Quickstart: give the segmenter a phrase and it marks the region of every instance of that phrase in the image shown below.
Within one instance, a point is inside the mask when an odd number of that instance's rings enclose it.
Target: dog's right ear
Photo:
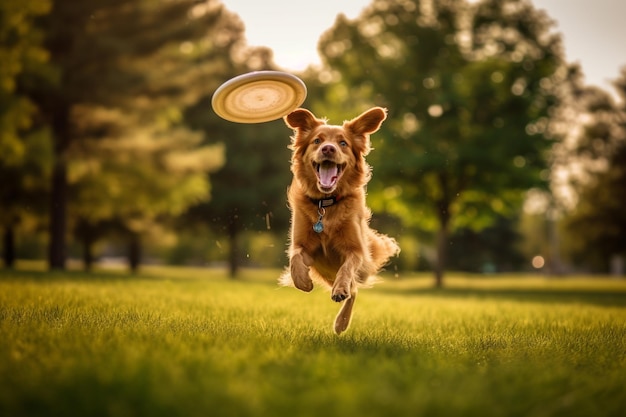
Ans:
[[[307,109],[300,108],[295,110],[283,118],[286,124],[286,125],[294,130],[307,131],[313,130],[316,127],[324,123],[323,121],[318,119]]]

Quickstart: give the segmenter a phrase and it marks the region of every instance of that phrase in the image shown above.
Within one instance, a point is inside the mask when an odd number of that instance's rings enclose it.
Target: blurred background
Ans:
[[[245,6],[234,0],[89,0],[3,0],[0,6],[0,218],[2,264],[9,269],[22,259],[45,259],[50,269],[123,265],[135,271],[145,263],[227,267],[234,278],[240,267],[284,267],[289,217],[285,194],[291,179],[288,144],[291,133],[281,121],[252,125],[233,124],[217,117],[210,108],[212,94],[220,84],[237,75],[256,70],[287,70],[301,77],[309,89],[304,106],[337,125],[375,104],[389,108],[389,118],[374,136],[368,161],[375,169],[367,191],[375,228],[398,238],[403,252],[387,269],[393,271],[433,271],[436,285],[441,285],[446,270],[486,273],[532,271],[544,274],[600,273],[623,276],[626,244],[626,66],[611,75],[610,85],[588,85],[580,62],[569,62],[556,18],[529,0],[381,0],[346,2],[346,14],[322,10],[319,5],[296,1],[273,11],[273,2]],[[247,22],[236,11],[258,18],[255,27],[286,41],[270,46],[247,38]],[[592,28],[578,29],[590,39],[589,50],[615,58],[619,54],[594,41]],[[317,51],[308,51],[297,29],[309,26],[316,31]],[[606,45],[624,45],[618,32]],[[593,5],[587,5],[588,19],[594,20]],[[277,64],[275,55],[294,65]]]

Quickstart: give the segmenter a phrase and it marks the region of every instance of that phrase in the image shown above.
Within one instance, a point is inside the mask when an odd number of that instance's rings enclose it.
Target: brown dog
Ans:
[[[294,130],[291,147],[292,151],[291,169],[294,176],[288,191],[288,199],[292,215],[289,254],[289,266],[281,278],[281,282],[307,292],[312,290],[314,280],[332,287],[331,299],[337,302],[346,301],[335,319],[334,330],[338,334],[346,330],[349,325],[358,287],[371,285],[374,277],[391,257],[399,253],[400,249],[394,239],[379,233],[369,227],[371,213],[365,202],[365,187],[371,176],[371,169],[364,158],[370,151],[370,134],[376,132],[386,117],[386,109],[375,107],[340,126],[327,125],[325,120],[319,119],[306,109],[298,109],[283,118],[287,125]]]

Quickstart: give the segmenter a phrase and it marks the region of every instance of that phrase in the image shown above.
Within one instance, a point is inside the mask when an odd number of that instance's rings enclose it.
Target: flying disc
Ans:
[[[212,99],[212,106],[216,114],[229,121],[241,123],[260,123],[279,119],[299,107],[304,101],[308,92],[303,81],[294,75],[279,71],[257,71],[238,76],[227,81],[216,90]]]

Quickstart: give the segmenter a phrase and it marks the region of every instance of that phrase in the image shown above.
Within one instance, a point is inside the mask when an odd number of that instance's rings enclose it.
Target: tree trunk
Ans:
[[[66,209],[68,194],[67,163],[65,154],[70,142],[69,115],[69,106],[64,103],[57,103],[52,110],[54,114],[52,122],[54,139],[54,164],[52,173],[51,196],[50,202],[49,243],[49,268],[52,270],[57,269],[64,270],[66,258],[66,235],[67,219]]]
[[[136,274],[139,268],[141,257],[141,239],[139,234],[132,232],[130,236],[129,249],[129,265],[131,273]]]
[[[448,238],[448,234],[447,225],[445,226],[441,226],[440,230],[437,233],[437,240],[436,244],[437,258],[435,268],[435,288],[443,288],[443,281],[446,263],[447,251]]]
[[[83,242],[83,258],[84,270],[87,272],[91,272],[93,264],[93,253],[92,249],[93,249],[94,238],[91,229],[90,231],[88,226],[84,229]]]
[[[15,241],[14,230],[12,226],[5,226],[3,238],[3,251],[4,268],[13,268],[15,261]]]
[[[229,238],[229,275],[231,279],[236,278],[238,272],[239,266],[239,258],[238,238],[239,236],[236,220],[232,219],[230,223],[228,228]]]
[[[50,206],[49,245],[49,269],[65,269],[66,251],[66,227],[67,223],[66,214],[67,188],[67,170],[65,162],[62,157],[57,156],[52,173],[52,185]]]
[[[443,287],[443,275],[446,268],[446,257],[448,253],[448,229],[450,226],[450,202],[447,177],[443,175],[439,177],[441,188],[444,192],[443,198],[437,202],[437,214],[439,218],[439,230],[437,233],[437,261],[435,265],[435,287],[439,288]]]

